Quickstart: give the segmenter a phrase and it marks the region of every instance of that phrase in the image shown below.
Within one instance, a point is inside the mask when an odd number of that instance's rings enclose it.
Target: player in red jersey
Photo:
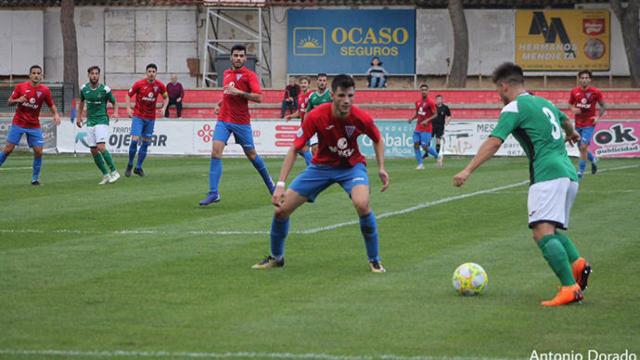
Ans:
[[[569,104],[573,113],[575,114],[575,127],[581,137],[579,146],[580,156],[578,174],[579,178],[583,178],[587,160],[591,161],[591,171],[594,175],[597,171],[597,159],[588,149],[594,131],[595,125],[605,113],[606,109],[602,92],[598,89],[590,85],[592,74],[589,70],[583,70],[578,73],[579,83],[581,85],[573,89],[570,94]],[[600,108],[596,116],[596,109],[598,103]]]
[[[407,121],[410,123],[417,118],[416,126],[413,137],[415,157],[418,164],[416,170],[424,170],[423,159],[430,154],[437,159],[438,166],[442,166],[443,156],[436,151],[431,145],[432,131],[433,130],[432,121],[437,117],[436,104],[428,98],[429,89],[427,84],[423,84],[420,86],[421,94],[421,99],[415,103],[416,111],[415,115]],[[423,156],[420,148],[424,149],[425,153]]]
[[[129,149],[129,161],[124,175],[130,178],[137,147],[140,137],[142,137],[142,144],[139,151],[137,164],[133,172],[141,177],[146,176],[142,168],[142,164],[146,157],[148,148],[151,143],[154,129],[157,109],[156,107],[158,96],[163,96],[163,105],[160,114],[164,114],[169,102],[166,87],[163,83],[156,79],[157,71],[157,66],[153,63],[146,66],[146,77],[134,83],[126,97],[126,102],[128,115],[132,118],[131,135],[131,141]],[[135,96],[135,106],[132,111],[130,98]]]
[[[219,184],[222,174],[222,165],[221,158],[229,137],[233,134],[237,144],[241,145],[246,156],[252,163],[261,176],[269,192],[273,193],[274,185],[264,161],[256,152],[252,132],[248,102],[251,101],[260,103],[262,99],[260,83],[256,74],[245,67],[246,55],[246,47],[242,45],[234,45],[231,50],[231,59],[232,67],[224,72],[224,88],[223,97],[214,110],[219,117],[214,130],[209,177],[209,191],[206,197],[199,204],[204,206],[220,201]]]
[[[375,216],[369,205],[369,184],[365,159],[359,150],[357,138],[364,133],[372,140],[378,167],[378,174],[382,182],[381,191],[385,191],[389,185],[389,177],[384,166],[384,142],[373,120],[366,112],[352,105],[355,92],[355,83],[349,75],[337,75],[331,85],[333,96],[332,102],[321,105],[308,114],[285,158],[276,187],[272,197],[272,202],[276,207],[271,227],[271,254],[252,267],[256,269],[266,269],[284,266],[284,243],[288,232],[290,215],[300,206],[306,202],[313,202],[318,194],[334,183],[338,183],[350,197],[360,218],[360,228],[365,241],[370,271],[378,273],[386,272],[379,258],[377,225]],[[311,163],[292,183],[285,192],[285,181],[293,167],[298,152],[314,134],[318,134],[318,148]]]
[[[312,91],[309,90],[309,79],[306,77],[302,77],[299,79],[301,91],[298,97],[298,110],[292,114],[284,116],[287,122],[291,120],[292,118],[299,117],[302,125],[305,115],[309,97],[311,95]],[[306,166],[310,165],[312,157],[309,146],[305,145],[299,153],[305,160]]]
[[[56,107],[52,100],[50,89],[46,86],[40,83],[42,79],[42,68],[38,65],[32,65],[29,71],[29,81],[17,85],[8,100],[9,105],[17,104],[16,110],[11,127],[7,136],[7,141],[4,151],[0,152],[0,167],[4,163],[6,159],[20,142],[23,134],[26,135],[28,144],[33,150],[34,155],[33,166],[33,170],[31,182],[32,185],[40,185],[39,177],[42,164],[42,159],[44,140],[40,125],[39,117],[43,102],[47,105],[54,114],[53,119],[56,125],[60,125],[60,117]]]

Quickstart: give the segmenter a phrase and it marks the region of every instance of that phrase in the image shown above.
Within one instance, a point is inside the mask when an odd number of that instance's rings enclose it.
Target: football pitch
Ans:
[[[640,200],[640,160],[602,160],[600,174],[585,176],[572,212],[570,236],[595,269],[583,303],[559,308],[542,308],[538,302],[553,297],[559,284],[534,242],[526,223],[528,165],[524,158],[501,158],[492,160],[476,171],[463,188],[453,188],[451,179],[470,158],[447,158],[443,169],[436,168],[432,158],[426,162],[426,171],[416,171],[413,160],[386,160],[392,186],[382,194],[374,160],[369,161],[372,207],[378,217],[381,254],[387,274],[370,274],[355,211],[345,193],[336,184],[320,195],[315,204],[306,204],[292,215],[284,268],[260,272],[249,268],[269,252],[269,229],[273,210],[267,190],[247,159],[223,159],[222,202],[201,209],[197,204],[207,191],[209,162],[205,157],[149,157],[145,163],[146,178],[124,177],[114,184],[99,187],[99,172],[89,156],[45,156],[41,187],[31,187],[31,156],[12,155],[0,170],[0,359],[53,358],[176,358],[291,359],[527,359],[535,352],[586,353],[590,348],[602,353],[640,352],[640,300],[638,296]],[[465,262],[475,262],[485,267],[490,281],[485,293],[476,297],[461,297],[454,292],[450,279],[455,268]],[[281,158],[266,159],[273,177],[280,172]],[[116,157],[120,172],[124,174],[125,157]],[[299,159],[288,183],[305,163]]]

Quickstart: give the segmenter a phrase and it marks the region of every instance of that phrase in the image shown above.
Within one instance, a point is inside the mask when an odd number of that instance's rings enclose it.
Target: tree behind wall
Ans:
[[[629,0],[625,8],[620,0],[613,0],[610,2],[613,10],[621,25],[625,49],[630,71],[632,87],[636,88],[640,87],[640,23],[639,19],[640,13],[640,0]]]
[[[63,49],[64,53],[63,60],[63,79],[65,86],[71,86],[72,96],[74,100],[79,93],[78,76],[78,61],[77,40],[74,19],[74,0],[62,0],[61,3],[60,19],[63,42]]]
[[[456,87],[465,87],[468,71],[469,43],[467,25],[462,0],[450,0],[448,3],[448,8],[451,21],[453,27],[454,45],[454,54],[449,76],[449,86]]]

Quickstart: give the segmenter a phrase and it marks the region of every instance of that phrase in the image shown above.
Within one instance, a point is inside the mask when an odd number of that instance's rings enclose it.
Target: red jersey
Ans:
[[[250,116],[248,104],[248,100],[242,96],[237,95],[223,94],[222,105],[218,116],[218,120],[231,123],[245,125],[250,123]],[[260,83],[256,74],[244,67],[237,70],[231,69],[224,70],[224,86],[234,86],[235,88],[248,93],[255,93],[260,94],[261,90]]]
[[[580,113],[575,115],[576,128],[578,128],[594,126],[595,116],[596,118],[597,103],[602,101],[603,95],[601,91],[594,87],[589,87],[585,90],[580,87],[576,87],[571,92],[569,101],[570,105],[574,106],[580,109]]]
[[[131,97],[135,95],[135,99],[134,116],[138,117],[142,119],[152,120],[156,120],[156,106],[159,94],[165,99],[167,96],[167,91],[165,85],[157,79],[150,83],[147,79],[143,79],[134,83],[132,87],[128,92],[128,96]]]
[[[14,90],[10,98],[12,99],[16,99],[24,95],[28,101],[17,105],[16,111],[13,120],[13,124],[25,128],[40,128],[39,117],[42,105],[45,101],[50,108],[54,105],[51,96],[50,90],[47,86],[40,84],[36,86],[32,86],[30,81],[18,84]]]
[[[415,131],[424,132],[432,132],[432,122],[434,121],[430,121],[425,125],[421,124],[422,122],[431,117],[436,113],[436,104],[428,98],[425,100],[420,100],[415,103],[417,114],[417,121]]]
[[[313,91],[308,90],[307,91],[298,95],[298,103],[299,107],[298,108],[299,116],[301,120],[301,122],[304,121],[304,117],[306,113],[306,109],[308,104],[309,97],[312,92]]]
[[[379,142],[381,138],[380,133],[373,120],[367,113],[355,106],[352,107],[346,119],[335,118],[332,113],[332,103],[325,103],[317,107],[307,115],[298,132],[293,144],[297,150],[302,149],[313,135],[317,133],[318,137],[318,149],[312,160],[312,164],[325,165],[336,167],[352,167],[359,163],[366,163],[364,156],[360,153],[357,140],[358,136],[365,134],[374,142]]]

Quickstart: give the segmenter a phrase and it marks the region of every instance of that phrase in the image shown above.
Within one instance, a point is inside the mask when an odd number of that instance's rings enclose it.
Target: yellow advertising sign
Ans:
[[[605,71],[610,69],[610,14],[608,10],[516,10],[515,34],[515,48],[516,63],[526,70],[562,71],[587,69],[597,71]]]

